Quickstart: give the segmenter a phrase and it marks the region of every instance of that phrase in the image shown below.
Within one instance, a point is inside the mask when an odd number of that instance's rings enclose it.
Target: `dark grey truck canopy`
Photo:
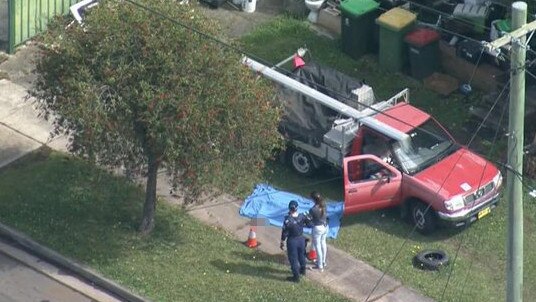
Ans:
[[[335,119],[349,118],[296,91],[279,85],[279,98],[283,105],[284,111],[284,115],[280,124],[279,131],[288,138],[304,142],[311,145],[318,146],[327,132],[333,127]],[[357,80],[334,69],[311,62],[307,62],[304,66],[297,68],[291,73],[286,75],[316,90],[333,98],[358,110],[362,110],[367,106],[374,104],[374,94],[371,88],[361,80]]]

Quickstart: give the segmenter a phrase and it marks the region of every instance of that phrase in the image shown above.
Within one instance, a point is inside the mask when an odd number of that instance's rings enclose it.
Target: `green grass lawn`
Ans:
[[[284,281],[291,271],[284,263],[284,255],[271,256],[249,249],[223,231],[202,224],[180,209],[161,202],[157,205],[156,228],[150,237],[142,237],[136,232],[142,211],[143,191],[136,186],[86,163],[60,154],[39,151],[0,171],[0,221],[23,232],[60,253],[89,265],[104,275],[155,301],[346,301],[345,299],[307,280],[298,285]]]
[[[389,268],[387,273],[399,279],[404,283],[435,299],[443,301],[505,301],[505,278],[507,204],[504,199],[495,212],[465,230],[440,230],[428,238],[415,233],[409,238],[412,227],[400,219],[397,210],[379,211],[343,218],[341,231],[338,238],[330,243],[382,270]],[[426,89],[418,82],[404,75],[386,73],[379,70],[375,56],[368,56],[356,62],[340,52],[338,42],[321,37],[308,29],[306,23],[287,18],[281,18],[241,39],[249,52],[275,63],[288,56],[298,47],[305,45],[311,50],[314,59],[358,78],[364,79],[373,87],[379,98],[386,98],[406,87],[410,88],[411,102],[431,113],[443,124],[456,134],[460,133],[462,123],[468,119],[467,106],[478,101],[478,92],[468,99],[456,95],[446,98]],[[319,190],[334,200],[342,200],[342,179],[336,175],[319,175],[307,179],[296,176],[286,167],[274,162],[267,171],[267,181],[277,187],[305,195],[313,189]],[[536,293],[536,238],[531,235],[536,227],[534,216],[536,200],[527,196],[525,200],[524,293],[525,300],[532,300]],[[446,250],[454,264],[438,272],[426,272],[412,268],[412,258],[420,249],[438,248]],[[399,249],[401,254],[394,258]],[[483,143],[489,149],[490,143]],[[461,138],[465,135],[454,135]]]

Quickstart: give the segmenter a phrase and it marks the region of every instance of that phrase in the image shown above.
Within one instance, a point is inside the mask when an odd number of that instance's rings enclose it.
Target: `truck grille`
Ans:
[[[487,194],[492,191],[494,187],[494,184],[495,183],[491,182],[486,185],[482,187],[481,187],[473,193],[468,195],[464,197],[464,203],[466,206],[469,205],[474,205],[475,201],[476,201]]]

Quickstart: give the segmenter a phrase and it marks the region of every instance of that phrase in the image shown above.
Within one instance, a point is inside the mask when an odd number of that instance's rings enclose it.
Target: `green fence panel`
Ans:
[[[71,5],[81,1],[82,0],[8,0],[9,16],[9,22],[8,52],[12,53],[17,46],[30,39],[46,29],[47,24],[54,16],[67,14]]]

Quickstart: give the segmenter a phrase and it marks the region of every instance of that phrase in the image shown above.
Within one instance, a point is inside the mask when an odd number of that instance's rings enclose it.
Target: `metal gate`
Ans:
[[[49,20],[58,15],[68,14],[70,5],[72,5],[82,0],[8,0],[9,20],[8,52],[12,53],[16,47],[46,29],[46,26]]]

